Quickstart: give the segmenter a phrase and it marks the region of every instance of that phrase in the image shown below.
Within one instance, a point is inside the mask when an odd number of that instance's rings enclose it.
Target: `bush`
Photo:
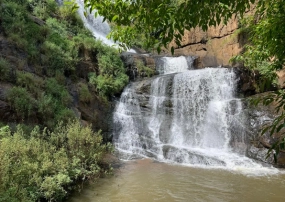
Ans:
[[[5,81],[9,79],[10,65],[4,58],[0,58],[0,81]]]
[[[56,1],[52,0],[29,0],[29,6],[32,11],[33,15],[34,15],[44,20],[48,18],[51,14],[52,13],[56,12],[58,5],[57,7]],[[24,0],[26,1],[28,0]]]
[[[90,102],[92,97],[90,91],[89,93],[88,85],[87,85],[84,83],[80,83],[78,84],[79,94],[79,100],[82,102],[88,102],[86,103]]]
[[[58,107],[58,102],[52,95],[48,94],[42,93],[38,100],[38,112],[42,118],[46,121],[50,120],[48,119],[53,119],[54,115],[56,114],[56,110]]]
[[[55,78],[50,78],[46,80],[45,89],[47,94],[51,94],[54,98],[58,99],[62,105],[66,106],[70,104],[71,100],[71,96],[70,95],[65,87],[65,86],[59,84]]]
[[[7,100],[10,105],[16,112],[18,116],[22,118],[22,119],[27,118],[31,115],[31,113],[34,109],[36,102],[33,98],[28,92],[25,88],[19,87],[12,87],[7,93]]]
[[[41,88],[43,87],[44,83],[43,79],[38,77],[37,76],[30,73],[21,71],[17,71],[17,82],[16,80],[17,85],[18,85],[25,88],[26,89],[30,92],[37,97],[39,97],[42,91]]]
[[[94,52],[94,49],[98,51],[97,56],[97,58],[99,69],[97,76],[95,73],[90,73],[89,78],[89,82],[94,85],[95,85],[98,91],[101,96],[109,96],[117,93],[121,91],[128,82],[128,77],[125,73],[125,70],[122,62],[119,56],[117,51],[114,48],[102,46],[102,43],[95,43],[93,49]]]
[[[111,146],[102,144],[102,137],[100,132],[94,133],[90,127],[82,127],[77,120],[66,125],[60,124],[57,126],[54,132],[50,133],[45,130],[40,131],[39,127],[35,127],[30,134],[25,134],[21,127],[18,127],[13,136],[8,126],[0,128],[0,201],[61,201],[67,196],[67,192],[76,188],[76,182],[85,181],[89,179],[98,177],[108,171],[103,169],[101,165],[104,154],[111,151]]]
[[[136,65],[138,72],[139,76],[144,77],[146,76],[149,77],[153,76],[155,74],[155,70],[148,67],[144,65],[142,61],[138,60],[136,61]]]
[[[19,48],[25,50],[29,49],[28,48],[28,46],[29,44],[27,40],[21,36],[17,34],[9,34],[8,41],[13,44],[14,44]]]
[[[73,120],[75,119],[75,115],[73,111],[71,109],[65,108],[60,108],[62,109],[58,109],[57,113],[55,115],[55,123],[63,122],[64,124],[67,123],[69,122],[67,121]]]
[[[96,86],[100,96],[109,96],[116,93],[120,92],[126,84],[128,82],[128,78],[125,74],[121,74],[116,77],[106,74],[97,76],[94,74],[90,74],[89,77],[90,83]]]

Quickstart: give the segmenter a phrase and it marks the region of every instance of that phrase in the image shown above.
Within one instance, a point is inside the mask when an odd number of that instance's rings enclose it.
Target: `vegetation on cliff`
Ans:
[[[39,1],[31,0],[1,0],[0,15],[1,38],[2,46],[0,54],[0,61],[1,83],[8,83],[3,102],[7,102],[12,112],[16,116],[9,116],[8,120],[1,117],[2,121],[7,122],[11,121],[22,122],[28,121],[52,128],[59,121],[65,121],[76,116],[74,113],[74,96],[71,95],[71,91],[76,91],[80,96],[80,101],[84,103],[90,103],[93,98],[103,100],[121,91],[128,81],[123,64],[119,57],[117,50],[103,45],[100,41],[96,41],[90,32],[85,29],[81,20],[77,13],[72,11],[72,3],[59,7],[55,0],[43,0]],[[73,83],[78,83],[77,88],[71,88]]]
[[[93,129],[103,128],[102,115],[108,108],[106,101],[109,97],[121,91],[128,81],[123,64],[116,49],[104,45],[99,41],[95,40],[91,32],[85,29],[83,24],[76,12],[72,12],[73,5],[72,1],[59,7],[55,0],[0,0],[0,201],[60,201],[66,197],[68,192],[78,187],[78,182],[97,177],[110,171],[109,166],[103,163],[103,156],[112,149],[110,145],[103,143],[101,132],[93,132]],[[89,126],[83,127],[80,123],[80,119],[84,124]]]

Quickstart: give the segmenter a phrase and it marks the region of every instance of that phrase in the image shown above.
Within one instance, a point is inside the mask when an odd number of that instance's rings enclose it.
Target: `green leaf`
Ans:
[[[157,50],[158,54],[160,54],[161,50],[160,46],[156,48],[158,49]]]
[[[174,47],[172,45],[171,50],[171,54],[174,55]]]
[[[111,21],[114,21],[119,18],[119,15],[114,15],[114,16]]]

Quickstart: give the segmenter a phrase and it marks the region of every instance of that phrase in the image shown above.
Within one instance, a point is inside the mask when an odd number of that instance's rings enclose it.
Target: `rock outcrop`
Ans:
[[[233,17],[227,25],[220,25],[217,27],[211,27],[205,32],[200,27],[196,28],[189,31],[185,31],[185,33],[182,39],[181,47],[179,47],[173,43],[169,45],[175,47],[175,55],[194,55],[199,57],[199,67],[215,66],[224,65],[229,65],[229,60],[234,56],[238,54],[242,51],[245,39],[243,35],[239,33],[238,28],[239,28],[238,21],[238,17]]]
[[[147,54],[140,54],[128,52],[125,52],[121,54],[121,58],[123,62],[127,72],[127,74],[129,77],[131,81],[133,81],[137,78],[141,78],[149,76],[156,74],[155,67],[155,57],[152,57]],[[144,68],[147,67],[147,69]]]
[[[182,55],[193,55],[199,57],[199,61],[198,65],[200,68],[212,66],[211,67],[222,65],[222,66],[230,64],[229,60],[234,56],[238,55],[242,51],[247,39],[246,35],[241,32],[240,28],[239,17],[235,15],[228,21],[227,25],[222,23],[215,27],[213,26],[209,27],[207,31],[203,31],[201,27],[194,28],[190,30],[185,30],[184,35],[182,38],[180,47],[173,42],[169,44],[169,48],[173,46],[175,50],[174,54],[177,56]],[[247,16],[253,14],[256,5],[252,5],[250,9],[246,13]],[[163,53],[167,55],[171,55],[169,50],[164,50]]]
[[[261,135],[263,129],[271,124],[272,124],[274,118],[275,118],[279,115],[275,110],[275,104],[267,106],[262,105],[261,103],[256,106],[251,105],[248,99],[244,101],[244,112],[248,120],[247,125],[247,136],[249,139],[249,145],[247,155],[252,158],[266,163],[272,164],[278,167],[285,167],[285,151],[281,151],[277,157],[277,163],[274,162],[273,155],[272,153],[268,153],[269,150],[276,141],[283,135],[284,131],[282,129],[279,133],[275,133],[271,137],[269,132],[267,132],[263,135]],[[253,99],[261,99],[269,93],[262,93],[264,94],[258,94],[249,98]]]

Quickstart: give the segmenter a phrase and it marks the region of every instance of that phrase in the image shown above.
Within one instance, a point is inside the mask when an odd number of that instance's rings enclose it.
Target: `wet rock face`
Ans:
[[[237,79],[238,77],[237,86],[237,93],[241,95],[246,97],[249,96],[256,94],[256,74],[250,70],[242,66],[235,66],[234,69]]]
[[[247,133],[249,140],[249,145],[247,155],[252,158],[266,163],[272,164],[278,167],[285,167],[285,153],[281,151],[277,158],[277,162],[275,165],[272,153],[268,157],[268,152],[269,148],[273,145],[282,134],[283,130],[279,133],[274,134],[270,137],[269,131],[263,135],[261,135],[262,130],[268,125],[272,124],[274,118],[278,115],[274,109],[274,105],[268,106],[264,106],[260,104],[256,107],[249,104],[248,100],[244,100],[244,112],[247,114],[248,122],[246,126],[247,128]],[[249,98],[261,98],[269,94],[268,93],[259,94]]]
[[[144,71],[139,68],[139,65],[143,65],[151,69],[155,74],[155,60],[154,58],[149,56],[146,54],[139,54],[127,52],[125,52],[121,54],[121,58],[123,62],[127,72],[127,74],[129,77],[131,81],[133,81],[137,78],[139,78],[148,77],[147,72]]]

